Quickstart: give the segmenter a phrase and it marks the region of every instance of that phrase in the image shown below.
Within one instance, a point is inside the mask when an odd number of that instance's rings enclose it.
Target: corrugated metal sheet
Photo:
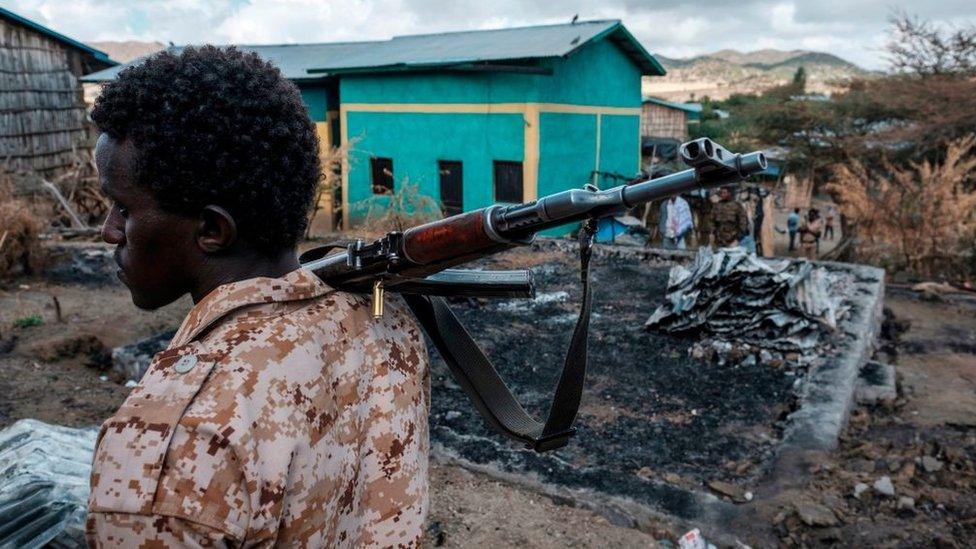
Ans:
[[[581,22],[570,24],[394,37],[387,41],[280,45],[239,45],[241,49],[252,51],[278,65],[288,79],[304,80],[351,72],[375,72],[451,66],[460,64],[561,57],[569,54],[591,41],[606,36],[616,43],[641,69],[644,74],[664,74],[664,70],[617,20]],[[114,67],[83,78],[87,82],[111,81],[123,67]],[[169,50],[177,53],[182,48],[176,47]]]

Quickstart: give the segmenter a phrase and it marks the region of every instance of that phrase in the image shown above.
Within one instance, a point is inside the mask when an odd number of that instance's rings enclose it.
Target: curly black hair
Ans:
[[[97,128],[117,140],[131,139],[137,151],[137,183],[148,187],[162,209],[192,215],[210,203],[227,208],[237,223],[239,236],[257,251],[272,254],[297,243],[307,226],[309,209],[321,174],[317,136],[297,87],[285,78],[277,68],[256,55],[231,47],[186,47],[179,55],[163,51],[121,72],[115,80],[104,87],[90,115]]]

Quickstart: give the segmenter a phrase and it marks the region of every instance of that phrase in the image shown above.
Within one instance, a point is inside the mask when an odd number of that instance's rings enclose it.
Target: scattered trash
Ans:
[[[699,529],[695,528],[684,534],[679,540],[679,549],[706,549],[706,542]]]
[[[108,377],[104,375],[100,376],[99,375],[99,380],[105,382],[109,381],[108,380]]]
[[[138,383],[134,380],[129,380],[128,379],[124,385],[126,388],[132,388],[138,385]]]
[[[98,430],[94,428],[76,429],[46,424],[37,420],[23,419],[0,432],[0,526],[0,547],[37,548],[46,547],[85,548],[85,521],[92,457]]]
[[[869,489],[868,485],[864,483],[858,482],[854,487],[854,497],[859,499],[863,493]]]

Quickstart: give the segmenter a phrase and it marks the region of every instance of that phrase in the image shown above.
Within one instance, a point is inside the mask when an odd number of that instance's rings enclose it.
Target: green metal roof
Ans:
[[[663,75],[666,71],[616,19],[542,26],[418,35],[398,36],[386,41],[276,45],[239,45],[242,50],[252,51],[278,66],[286,77],[293,80],[317,79],[339,74],[446,68],[474,63],[486,63],[564,57],[570,55],[591,41],[602,39],[613,41],[646,75]],[[83,77],[85,82],[100,82],[112,80],[125,67],[114,67]],[[181,47],[170,47],[169,52],[178,53]]]
[[[4,8],[0,7],[0,17],[29,28],[58,41],[70,47],[77,49],[94,57],[99,61],[111,65],[118,65],[118,62],[111,59],[106,53],[79,42],[35,22],[10,11]]]
[[[677,103],[654,97],[644,97],[642,101],[645,103],[651,103],[683,111],[690,114],[700,114],[702,111],[702,105],[699,103]]]

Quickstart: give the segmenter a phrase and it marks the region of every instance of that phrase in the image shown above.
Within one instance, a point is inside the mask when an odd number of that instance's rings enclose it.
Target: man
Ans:
[[[824,229],[824,239],[833,240],[834,236],[834,226],[836,215],[836,210],[833,205],[829,205],[826,211]]]
[[[716,247],[734,247],[738,245],[741,237],[748,232],[749,224],[744,209],[733,198],[732,188],[724,185],[719,191],[719,203],[713,204],[707,219],[709,223],[709,231],[713,237]]]
[[[820,215],[819,210],[813,208],[808,211],[807,217],[800,228],[800,235],[801,249],[803,256],[809,259],[816,259],[819,249],[819,241],[821,236],[822,226],[822,221]]]
[[[789,244],[788,251],[793,252],[795,249],[795,241],[797,233],[798,232],[801,220],[800,209],[795,207],[793,211],[788,217],[787,222],[787,227],[789,235]]]
[[[689,204],[681,197],[676,195],[671,197],[663,202],[660,208],[659,229],[662,236],[663,248],[668,249],[686,249],[685,237],[693,228],[693,222]]]
[[[417,546],[427,510],[428,390],[426,351],[418,328],[399,303],[391,303],[382,319],[372,319],[366,298],[335,291],[298,265],[296,250],[320,174],[317,138],[297,88],[257,55],[207,46],[186,49],[178,56],[163,52],[124,72],[105,87],[91,114],[100,131],[95,156],[102,188],[113,203],[101,233],[115,247],[119,273],[138,308],[157,309],[189,293],[195,304],[166,350],[159,353],[117,413],[103,424],[94,456],[87,527],[92,547],[250,546]]]

